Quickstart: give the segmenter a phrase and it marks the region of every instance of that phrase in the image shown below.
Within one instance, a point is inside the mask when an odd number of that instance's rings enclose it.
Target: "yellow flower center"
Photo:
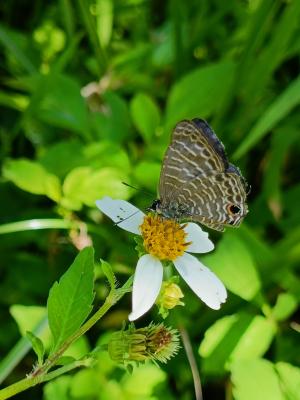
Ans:
[[[166,219],[156,215],[150,214],[144,217],[144,221],[140,227],[144,243],[145,250],[150,254],[161,260],[174,260],[182,255],[189,244],[185,240],[187,235],[184,230],[185,225],[182,226],[173,220]]]

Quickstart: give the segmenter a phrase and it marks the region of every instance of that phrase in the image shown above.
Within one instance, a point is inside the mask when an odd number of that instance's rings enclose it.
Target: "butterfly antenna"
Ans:
[[[122,182],[122,184],[126,186],[136,190],[137,191],[145,194],[153,199],[156,196],[153,193],[137,188],[125,182]]]

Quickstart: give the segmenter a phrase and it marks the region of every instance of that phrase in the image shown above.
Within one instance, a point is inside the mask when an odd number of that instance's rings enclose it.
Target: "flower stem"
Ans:
[[[187,358],[190,365],[194,383],[195,395],[196,400],[203,400],[203,398],[201,382],[199,371],[197,365],[197,363],[194,356],[192,347],[189,336],[186,330],[182,325],[179,329],[182,339],[185,351],[186,351]]]
[[[122,287],[116,290],[111,291],[107,297],[104,303],[95,314],[82,325],[75,333],[65,340],[58,350],[47,359],[43,365],[33,371],[28,377],[17,382],[1,390],[0,391],[0,400],[5,400],[23,391],[40,383],[47,381],[73,369],[82,366],[87,366],[86,360],[79,360],[62,367],[51,372],[47,373],[49,369],[56,365],[57,361],[71,344],[84,334],[102,318],[109,310],[116,303],[122,298],[124,294],[131,291],[133,277],[130,277]]]

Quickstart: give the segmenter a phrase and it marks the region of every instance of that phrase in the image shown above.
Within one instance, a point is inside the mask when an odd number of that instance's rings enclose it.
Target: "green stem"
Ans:
[[[74,342],[91,328],[97,322],[103,317],[106,313],[115,303],[109,294],[102,306],[85,324],[81,326],[81,328],[68,338],[53,355],[48,358],[42,366],[32,373],[34,377],[42,375],[46,372],[57,363],[58,360],[71,344]]]
[[[26,378],[21,380],[5,388],[0,391],[0,400],[5,400],[19,393],[24,391],[29,388],[34,386],[41,382],[41,377],[37,377],[35,378],[30,378],[32,379]]]
[[[90,366],[91,363],[90,362],[91,359],[85,359],[81,360],[77,360],[53,371],[43,376],[42,381],[40,382],[44,382],[49,381],[56,378],[61,375],[71,371],[72,370],[81,367],[86,367]]]
[[[77,368],[84,366],[89,366],[90,363],[88,359],[81,360],[75,361],[67,365],[57,369],[53,371],[48,374],[42,376],[32,377],[26,378],[1,390],[0,393],[0,400],[4,400],[9,398],[31,387],[35,386],[40,383],[52,380],[65,373]]]
[[[125,293],[131,291],[133,277],[130,277],[127,281],[121,288],[110,292],[104,303],[94,315],[89,319],[72,335],[64,342],[58,350],[47,359],[43,365],[34,371],[26,378],[1,390],[0,391],[0,400],[5,400],[27,389],[47,380],[49,380],[69,370],[68,368],[73,369],[70,364],[48,374],[47,371],[55,365],[61,356],[71,344],[84,334],[102,318],[109,310],[116,303],[123,297]],[[75,368],[79,365],[73,367]]]

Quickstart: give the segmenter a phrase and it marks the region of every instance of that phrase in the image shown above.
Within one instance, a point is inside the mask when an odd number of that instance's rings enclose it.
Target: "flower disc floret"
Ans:
[[[175,221],[166,219],[156,215],[150,214],[145,216],[142,224],[140,227],[144,243],[144,247],[147,252],[160,260],[174,260],[183,255],[186,249],[190,245],[186,241],[187,234],[184,230],[185,225],[182,226]]]

